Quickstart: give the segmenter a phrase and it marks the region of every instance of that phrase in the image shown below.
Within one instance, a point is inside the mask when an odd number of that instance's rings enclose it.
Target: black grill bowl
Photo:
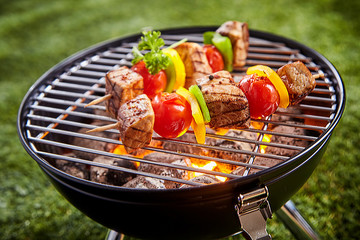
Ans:
[[[294,41],[267,33],[256,31],[250,31],[250,36],[283,43],[302,52],[306,56],[311,57],[331,79],[335,90],[336,100],[334,116],[323,133],[303,151],[286,161],[273,167],[220,184],[180,189],[152,190],[138,189],[130,189],[121,187],[104,185],[74,177],[57,169],[35,151],[28,137],[27,119],[33,99],[37,95],[39,90],[47,86],[49,79],[53,79],[67,69],[98,52],[105,51],[110,48],[118,46],[125,42],[134,42],[138,40],[140,35],[117,39],[100,44],[78,53],[58,64],[43,75],[32,87],[24,98],[18,114],[18,132],[21,142],[28,153],[40,166],[60,193],[77,208],[92,219],[108,228],[127,235],[147,239],[213,239],[229,236],[241,231],[238,217],[234,208],[239,194],[266,186],[269,191],[268,199],[273,213],[277,210],[297,192],[308,179],[319,162],[324,153],[332,132],[340,119],[344,109],[345,97],[345,90],[340,76],[332,64],[320,54],[305,46]],[[199,33],[216,29],[212,27],[203,27],[199,28],[191,28],[164,30],[162,34],[186,34]]]

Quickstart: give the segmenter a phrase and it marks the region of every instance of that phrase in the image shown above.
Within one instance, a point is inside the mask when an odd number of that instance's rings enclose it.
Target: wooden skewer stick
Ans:
[[[107,125],[98,127],[90,130],[86,131],[86,133],[97,132],[101,132],[107,130],[113,129],[117,129],[119,125],[118,121],[117,123]]]
[[[319,74],[315,74],[312,76],[316,79],[320,78],[324,78],[324,73],[317,73]]]
[[[108,94],[104,96],[94,100],[84,106],[87,107],[93,105],[95,105],[111,98],[112,96],[112,94]]]

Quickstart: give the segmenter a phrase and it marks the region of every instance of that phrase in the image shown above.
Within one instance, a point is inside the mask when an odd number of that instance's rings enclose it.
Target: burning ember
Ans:
[[[201,166],[195,163],[192,163],[191,166],[195,168],[206,170],[210,170],[210,171],[214,170],[217,166],[217,163],[213,161],[211,161],[206,164]],[[216,176],[216,178],[222,182],[224,182],[228,179],[226,177]],[[193,174],[194,176],[192,177],[197,177],[205,174],[204,173],[196,172],[195,172]]]
[[[271,139],[272,135],[268,134],[264,134],[262,140],[262,142],[270,143],[271,141]],[[265,149],[268,147],[265,145],[260,145],[260,152],[264,154],[266,151]]]
[[[253,151],[258,148],[258,152],[262,154],[266,153],[284,156],[291,156],[297,152],[297,150],[268,146],[266,143],[272,142],[284,145],[304,145],[303,141],[290,138],[293,142],[290,142],[288,137],[243,130],[225,129],[218,129],[208,134],[215,134],[215,137],[208,137],[206,143],[209,147],[204,148],[190,144],[197,141],[193,134],[185,134],[175,141],[160,141],[155,138],[151,141],[150,145],[154,150],[139,149],[130,155],[134,157],[134,161],[125,160],[118,158],[104,157],[99,157],[99,155],[75,150],[71,153],[76,157],[81,157],[97,163],[132,169],[139,172],[141,174],[130,174],[125,171],[115,170],[110,168],[102,167],[78,168],[77,165],[65,164],[61,161],[57,161],[57,165],[63,170],[81,178],[89,179],[96,182],[133,188],[152,188],[165,189],[189,187],[190,185],[176,181],[176,179],[206,184],[218,183],[228,181],[227,177],[216,175],[222,173],[236,175],[243,175],[248,167],[229,163],[215,161],[221,159],[236,162],[249,163],[250,156],[248,153]],[[126,151],[123,145],[117,145],[112,143],[100,142],[88,139],[76,138],[74,140],[75,145],[82,146],[121,155],[129,155]],[[251,164],[270,167],[284,160],[273,159],[260,156],[257,156]],[[299,129],[271,126],[271,132],[294,132],[298,135],[302,135]],[[119,135],[107,132],[91,133],[100,137],[107,137],[113,139],[118,139]],[[254,121],[253,122],[252,128],[260,129],[264,128],[263,123]],[[216,158],[213,160],[205,160],[201,158],[193,157],[195,155]],[[250,173],[251,174],[260,170],[256,168],[251,168]],[[162,179],[162,177],[170,177],[175,181]],[[149,174],[157,175],[160,178],[147,176]],[[170,152],[158,151],[155,149],[163,149]],[[146,161],[138,163],[137,159],[142,159]],[[202,170],[208,171],[213,173],[201,173]],[[85,131],[85,129],[80,129],[79,132]],[[143,175],[140,172],[148,173]],[[176,165],[183,166],[178,168]]]

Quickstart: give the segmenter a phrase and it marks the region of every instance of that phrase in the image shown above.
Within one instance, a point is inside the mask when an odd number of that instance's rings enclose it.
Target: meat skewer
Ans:
[[[179,54],[184,64],[186,76],[186,79],[184,87],[187,88],[196,83],[196,79],[200,78],[212,73],[212,70],[207,60],[203,48],[199,44],[191,42],[185,42],[176,47],[175,49]]]
[[[175,48],[185,65],[186,79],[185,87],[189,87],[196,83],[200,88],[211,117],[209,124],[210,128],[233,128],[237,129],[248,128],[250,124],[249,103],[245,95],[242,91],[235,83],[229,71],[221,71],[211,74],[212,70],[207,60],[202,48],[199,44],[186,42],[179,45]],[[118,129],[125,148],[129,153],[150,143],[153,131],[155,118],[150,99],[143,93],[144,85],[142,76],[125,66],[118,69],[108,72],[105,77],[106,83],[106,95],[89,103],[85,106],[90,106],[106,100],[106,109],[110,116],[118,120],[118,122],[113,124],[96,128],[89,131],[103,131],[109,129]],[[301,62],[296,62],[285,65],[278,70],[278,74],[286,87],[290,98],[290,104],[294,105],[299,102],[309,94],[314,88],[316,84],[315,79],[305,65]],[[219,28],[218,32],[229,37],[233,43],[234,53],[242,56],[235,57],[233,64],[244,64],[246,57],[244,59],[244,48],[247,52],[246,42],[248,42],[247,28],[247,24],[232,21],[226,23]]]
[[[143,93],[144,86],[143,83],[143,79],[141,75],[133,71],[127,67],[123,66],[118,69],[114,70],[108,72],[105,77],[105,81],[106,95],[93,101],[89,103],[84,107],[86,107],[97,104],[103,101],[106,101],[106,108],[111,117],[116,118],[119,109],[121,105],[139,95]]]
[[[211,119],[208,125],[212,128],[233,128],[238,129],[250,127],[250,123],[249,104],[244,94],[240,88],[236,86],[234,81],[230,73],[226,71],[221,71],[197,80],[197,84],[201,90],[210,113]]]
[[[215,31],[217,32],[224,36],[228,36],[231,41],[232,46],[233,50],[233,66],[235,69],[240,67],[245,66],[249,45],[249,35],[248,24],[246,23],[235,21],[228,21],[224,23]]]
[[[118,110],[117,117],[118,122],[116,123],[100,127],[87,131],[90,132],[94,132],[103,131],[111,129],[118,129],[120,133],[120,137],[124,146],[126,151],[130,153],[149,144],[152,137],[155,118],[154,112],[149,98],[145,94],[141,94],[121,105]]]
[[[315,78],[311,73],[307,67],[300,61],[295,61],[297,62],[290,63],[283,66],[277,70],[277,73],[285,85],[287,89],[289,95],[289,99],[290,105],[295,105],[301,101],[314,89],[316,85]]]

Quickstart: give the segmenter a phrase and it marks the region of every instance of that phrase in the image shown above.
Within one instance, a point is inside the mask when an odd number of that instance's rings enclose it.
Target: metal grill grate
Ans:
[[[28,112],[25,117],[25,126],[27,138],[33,151],[50,164],[55,165],[55,160],[62,160],[88,166],[100,167],[123,172],[194,186],[205,185],[203,183],[167,176],[96,162],[76,156],[70,156],[66,153],[75,151],[116,158],[139,163],[144,163],[188,171],[188,173],[200,172],[209,175],[225,177],[229,180],[242,177],[269,168],[278,163],[288,160],[291,156],[284,155],[282,151],[291,151],[293,156],[302,151],[326,131],[333,119],[337,108],[336,103],[336,93],[332,79],[311,57],[307,56],[299,50],[291,48],[287,44],[254,37],[250,34],[250,47],[246,66],[233,72],[235,81],[245,74],[247,67],[258,64],[266,65],[276,69],[287,63],[294,61],[303,61],[313,74],[324,73],[326,78],[317,80],[317,85],[313,92],[302,102],[298,105],[285,110],[278,111],[267,119],[252,121],[253,125],[260,127],[237,131],[238,135],[223,135],[210,130],[206,136],[208,144],[201,145],[185,139],[167,139],[155,136],[152,139],[161,144],[153,145],[143,148],[149,152],[158,152],[181,156],[200,161],[213,161],[231,168],[231,172],[224,172],[217,170],[203,170],[189,166],[154,161],[150,159],[145,159],[141,156],[133,156],[125,154],[115,154],[108,151],[97,150],[89,146],[80,146],[73,144],[73,138],[92,140],[101,144],[105,143],[117,145],[122,145],[121,141],[107,136],[95,136],[77,131],[81,128],[94,129],[93,121],[102,121],[104,125],[116,121],[98,113],[106,110],[104,106],[94,106],[83,108],[87,103],[105,94],[104,77],[107,72],[120,66],[131,66],[131,50],[137,41],[123,42],[118,46],[110,46],[102,50],[95,49],[93,53],[75,61],[72,66],[61,69],[55,77],[49,77],[32,97]],[[202,33],[177,34],[169,32],[162,35],[167,46],[184,38],[202,44]],[[161,146],[165,144],[198,150],[196,151],[180,151]],[[247,144],[251,149],[233,148],[228,148],[225,144]],[[242,156],[243,161],[237,161],[218,156],[229,155]],[[263,142],[268,134],[280,141]],[[118,130],[107,130],[108,134],[116,134]],[[184,136],[193,136],[193,132],[189,130]],[[279,128],[291,130],[284,133]],[[262,146],[266,146],[265,152],[261,152]],[[270,148],[280,153],[269,152]],[[225,145],[215,144],[222,141]],[[297,142],[303,143],[298,146]]]

